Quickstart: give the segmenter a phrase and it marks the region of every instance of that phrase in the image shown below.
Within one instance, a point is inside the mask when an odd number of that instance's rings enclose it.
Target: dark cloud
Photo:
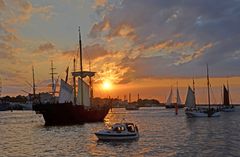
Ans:
[[[240,24],[240,5],[239,1],[233,0],[223,1],[225,0],[203,0],[199,1],[185,0],[171,0],[167,1],[161,0],[140,0],[136,1],[132,0],[124,0],[120,7],[114,8],[104,16],[103,20],[95,24],[90,33],[92,37],[102,37],[107,38],[122,37],[120,31],[123,26],[130,26],[131,29],[125,34],[128,38],[128,33],[133,34],[134,32],[134,37],[132,50],[127,50],[126,58],[122,60],[121,64],[130,68],[136,78],[143,77],[168,77],[166,76],[191,77],[194,75],[205,76],[205,66],[207,62],[212,70],[213,76],[240,75],[240,71],[235,68],[240,66],[240,48],[239,44]],[[136,58],[128,58],[137,48],[140,52]],[[185,45],[178,49],[176,48],[179,43],[193,43],[188,46]],[[165,53],[170,49],[172,53]],[[166,50],[166,46],[171,47]],[[174,41],[172,43],[168,41]],[[167,43],[167,45],[162,45]]]
[[[103,45],[98,44],[94,44],[92,45],[88,45],[84,47],[83,48],[83,58],[87,60],[92,60],[96,59],[100,57],[103,57],[109,54],[111,52],[109,52],[105,49]],[[68,50],[61,52],[63,56],[78,56],[79,54],[79,49],[78,47],[74,50]]]
[[[39,45],[38,50],[41,51],[49,51],[54,49],[55,47],[55,45],[49,42]]]
[[[95,44],[93,45],[89,45],[85,47],[84,47],[83,51],[85,56],[90,59],[93,60],[91,59],[96,59],[96,58],[104,56],[108,54],[109,53],[104,47],[99,44]]]

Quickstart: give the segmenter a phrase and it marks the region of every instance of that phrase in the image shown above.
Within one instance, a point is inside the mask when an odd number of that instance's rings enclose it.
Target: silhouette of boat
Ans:
[[[234,106],[232,105],[230,105],[229,92],[229,88],[227,89],[224,84],[223,89],[223,105],[221,107],[221,111],[226,112],[231,112],[235,111]]]
[[[208,68],[208,64],[207,67],[207,79],[208,97],[208,108],[198,108],[196,107],[195,90],[192,90],[191,87],[188,87],[188,91],[185,104],[186,106],[185,114],[186,114],[188,118],[199,117],[219,117],[220,115],[220,113],[218,109],[212,108],[210,106],[210,98],[209,85],[210,87],[209,79]],[[194,86],[194,80],[193,83],[193,89],[195,89]]]
[[[139,134],[138,129],[136,125],[132,123],[116,123],[110,128],[112,129],[107,129],[96,132],[95,135],[99,138],[97,139],[107,141],[118,140],[116,141],[123,140],[134,140],[139,138]]]
[[[11,109],[10,103],[5,100],[4,101],[1,97],[2,87],[2,82],[0,77],[0,111],[6,111]]]
[[[10,110],[10,103],[6,102],[2,102],[0,99],[0,111],[5,111]]]
[[[125,105],[125,109],[128,110],[139,110],[139,106],[137,102],[131,102],[133,103],[129,103]]]
[[[74,72],[72,72],[73,80],[73,85],[68,84],[67,81],[68,75],[68,71],[67,73],[66,80],[61,80],[60,91],[58,101],[54,96],[54,91],[53,94],[53,98],[50,102],[42,103],[39,101],[33,105],[33,109],[37,113],[42,114],[45,121],[45,125],[63,125],[82,124],[88,122],[99,122],[103,121],[105,117],[108,113],[110,108],[110,104],[98,104],[92,100],[92,88],[91,79],[95,74],[95,72],[87,71],[83,71],[82,60],[82,53],[81,38],[80,27],[79,30],[79,39],[80,67],[80,71],[76,72],[75,69],[75,58],[74,61]],[[86,76],[90,79],[89,84],[88,84],[83,80]],[[78,95],[76,89],[76,78],[78,78]],[[52,75],[54,74],[52,70]]]

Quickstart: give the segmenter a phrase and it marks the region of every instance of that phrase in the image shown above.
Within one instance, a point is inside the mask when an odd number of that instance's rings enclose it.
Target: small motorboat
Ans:
[[[132,123],[116,123],[109,129],[102,130],[95,133],[99,140],[105,140],[109,141],[114,140],[134,140],[139,138],[139,134],[137,126]]]

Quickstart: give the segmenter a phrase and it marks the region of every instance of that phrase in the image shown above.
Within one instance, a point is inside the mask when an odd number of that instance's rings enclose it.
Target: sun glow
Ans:
[[[108,90],[112,89],[112,83],[110,81],[106,80],[105,80],[102,85],[102,86],[104,90]]]

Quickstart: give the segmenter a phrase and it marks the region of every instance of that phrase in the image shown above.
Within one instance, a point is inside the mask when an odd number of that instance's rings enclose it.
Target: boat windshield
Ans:
[[[125,127],[123,126],[115,126],[117,127],[113,127],[113,131],[115,131],[120,132],[125,130]]]
[[[128,124],[127,126],[127,130],[130,132],[135,132],[135,129],[133,125],[132,124]]]

